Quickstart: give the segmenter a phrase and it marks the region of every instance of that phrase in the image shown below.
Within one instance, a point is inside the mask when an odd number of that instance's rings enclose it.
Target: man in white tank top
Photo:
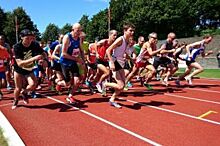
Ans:
[[[116,83],[112,83],[108,82],[103,85],[106,87],[111,87],[115,89],[115,91],[111,97],[109,101],[110,105],[115,107],[117,108],[121,108],[121,106],[117,103],[115,101],[116,96],[118,96],[124,88],[125,84],[125,77],[124,66],[125,62],[124,58],[124,54],[127,48],[127,44],[129,40],[129,38],[133,36],[134,32],[134,26],[131,24],[126,24],[123,26],[124,34],[124,35],[116,39],[116,41],[107,49],[106,53],[109,60],[109,64],[110,68],[113,73],[113,77],[115,78]],[[113,52],[113,54],[110,53]]]

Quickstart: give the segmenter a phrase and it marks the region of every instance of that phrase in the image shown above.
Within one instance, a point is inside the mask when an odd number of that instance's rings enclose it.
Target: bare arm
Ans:
[[[39,55],[35,56],[29,59],[25,60],[20,59],[16,59],[17,65],[20,67],[24,67],[24,66],[29,64],[35,61],[42,59],[42,55]]]
[[[52,54],[51,58],[54,59],[60,60],[60,57],[56,56],[56,53],[59,53],[59,51],[61,47],[61,45],[57,45],[54,50]]]

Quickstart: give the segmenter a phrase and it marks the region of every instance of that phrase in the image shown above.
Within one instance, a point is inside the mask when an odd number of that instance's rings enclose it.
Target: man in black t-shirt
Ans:
[[[14,102],[12,106],[12,110],[16,108],[18,103],[18,99],[21,92],[24,102],[26,105],[28,102],[27,94],[30,90],[31,91],[35,90],[36,86],[36,78],[34,75],[32,70],[33,70],[35,63],[35,61],[42,59],[43,50],[39,45],[39,44],[34,41],[33,40],[33,34],[30,30],[26,29],[22,31],[21,31],[20,35],[21,37],[21,41],[14,46],[15,59],[14,72],[15,89],[14,92]],[[28,85],[27,85],[25,89],[22,90],[23,84],[24,84],[24,80],[26,80]]]

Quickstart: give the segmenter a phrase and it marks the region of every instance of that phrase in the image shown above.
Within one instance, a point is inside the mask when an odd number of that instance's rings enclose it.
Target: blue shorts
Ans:
[[[6,77],[5,72],[0,72],[0,79],[6,79]]]

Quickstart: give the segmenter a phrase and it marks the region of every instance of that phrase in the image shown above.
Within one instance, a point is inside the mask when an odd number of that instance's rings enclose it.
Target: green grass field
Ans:
[[[196,75],[197,77],[212,78],[216,78],[220,79],[220,69],[205,69],[204,72],[200,73],[201,74]],[[181,68],[182,69],[178,69],[180,70],[175,74],[178,75],[183,73],[185,69]]]
[[[0,146],[8,146],[7,142],[4,136],[3,137],[3,132],[1,128],[0,129]]]

